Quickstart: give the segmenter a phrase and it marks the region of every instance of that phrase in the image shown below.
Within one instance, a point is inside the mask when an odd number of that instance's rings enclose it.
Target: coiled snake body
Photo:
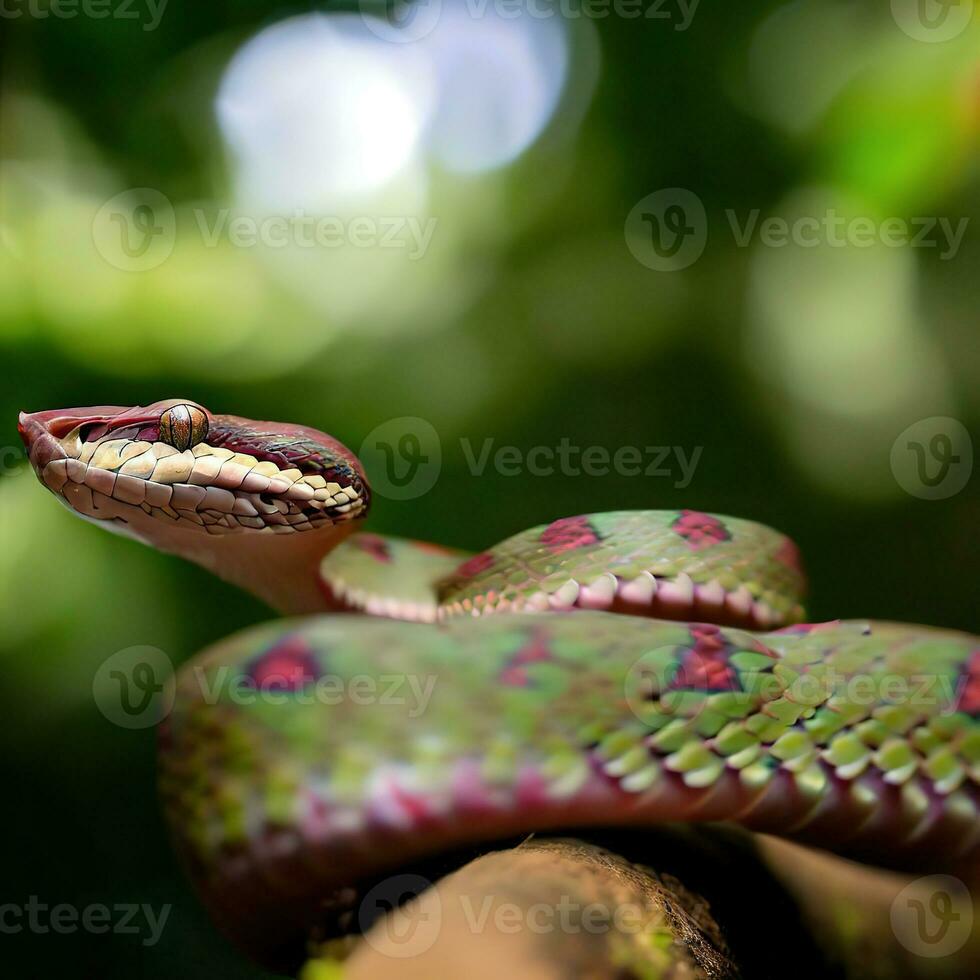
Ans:
[[[161,727],[161,786],[169,823],[198,887],[223,928],[259,956],[273,957],[329,920],[341,924],[358,886],[439,851],[554,828],[719,820],[792,838],[880,864],[972,873],[980,856],[980,640],[964,634],[917,626],[855,622],[801,625],[803,576],[790,539],[748,521],[689,511],[620,512],[572,517],[524,532],[475,557],[418,542],[351,532],[370,507],[370,490],[356,458],[335,440],[313,429],[211,414],[191,401],[169,400],[144,408],[86,408],[22,415],[20,428],[40,481],[77,514],[203,565],[292,616],[233,636],[190,661],[178,676],[175,706]]]

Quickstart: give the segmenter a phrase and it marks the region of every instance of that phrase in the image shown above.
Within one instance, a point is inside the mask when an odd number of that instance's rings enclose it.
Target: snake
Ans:
[[[801,557],[790,538],[756,522],[693,510],[618,511],[570,516],[525,531],[479,553],[359,530],[373,494],[360,460],[335,438],[311,427],[217,414],[179,397],[142,407],[98,406],[20,414],[19,429],[38,480],[64,505],[84,519],[200,565],[272,606],[281,618],[243,630],[185,662],[172,685],[172,706],[159,725],[159,781],[163,809],[182,861],[220,930],[262,963],[281,963],[310,938],[357,928],[351,910],[363,886],[429,857],[549,830],[715,823],[783,837],[876,866],[973,876],[980,862],[980,638],[948,629],[864,620],[806,623]],[[673,976],[648,964],[617,976]]]

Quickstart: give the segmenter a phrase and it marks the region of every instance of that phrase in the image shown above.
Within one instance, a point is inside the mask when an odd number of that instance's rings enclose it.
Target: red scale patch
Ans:
[[[966,682],[961,692],[957,706],[957,710],[973,716],[980,715],[980,648],[972,652],[966,668],[965,677]]]
[[[541,533],[540,540],[553,554],[557,554],[587,546],[597,544],[600,540],[599,536],[589,521],[587,516],[583,515],[556,520]]]
[[[420,796],[404,789],[394,781],[390,781],[388,785],[389,792],[392,798],[401,808],[406,815],[414,822],[420,821],[428,817],[430,811],[427,802]]]
[[[512,665],[504,668],[499,675],[500,684],[510,687],[528,687],[531,683],[525,668]]]
[[[695,642],[695,649],[704,654],[717,652],[726,648],[727,642],[719,626],[712,624],[706,623],[702,624],[693,624],[690,629],[691,634]]]
[[[362,551],[370,555],[378,561],[384,563],[390,563],[392,559],[390,551],[386,542],[379,536],[368,533],[361,533],[352,539],[354,544]]]
[[[671,682],[669,689],[673,690],[734,691],[740,689],[734,674],[727,661],[727,657],[714,654],[706,655],[694,650],[687,655]]]
[[[697,624],[690,627],[693,645],[682,661],[669,686],[670,690],[732,691],[741,689],[734,671],[728,661],[730,646],[718,626],[711,624]]]
[[[689,510],[683,510],[672,525],[672,529],[679,535],[685,539],[689,547],[693,550],[700,550],[731,539],[731,534],[722,522],[717,517],[701,512]]]
[[[476,555],[461,564],[453,574],[453,577],[464,578],[473,578],[492,567],[496,560],[493,554],[489,552],[485,552]]]
[[[249,673],[256,686],[261,690],[267,690],[296,692],[315,682],[319,676],[319,668],[315,658],[305,641],[299,637],[294,636],[286,638],[258,658],[252,665]]]
[[[774,556],[775,560],[801,575],[805,574],[804,573],[799,549],[794,541],[786,536],[783,541],[780,547]]]

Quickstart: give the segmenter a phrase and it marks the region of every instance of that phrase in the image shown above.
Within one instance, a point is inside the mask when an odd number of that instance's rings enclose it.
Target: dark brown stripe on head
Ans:
[[[253,456],[257,459],[272,462],[282,469],[295,468],[305,475],[319,475],[329,482],[335,482],[343,488],[352,487],[367,504],[370,498],[370,490],[356,456],[342,444],[326,434],[305,426],[274,423],[255,422],[234,416],[218,415],[212,417],[207,441],[209,445]]]

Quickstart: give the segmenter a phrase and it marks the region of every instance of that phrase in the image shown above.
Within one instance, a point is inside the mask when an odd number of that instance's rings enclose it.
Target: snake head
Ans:
[[[169,399],[144,407],[101,406],[47,411],[20,415],[19,429],[38,479],[76,514],[158,548],[185,556],[234,581],[244,578],[235,569],[257,570],[255,564],[298,548],[297,542],[319,541],[311,550],[324,553],[321,533],[334,533],[367,513],[370,491],[355,455],[332,437],[305,426],[251,420],[229,415],[216,415],[189,399]]]

